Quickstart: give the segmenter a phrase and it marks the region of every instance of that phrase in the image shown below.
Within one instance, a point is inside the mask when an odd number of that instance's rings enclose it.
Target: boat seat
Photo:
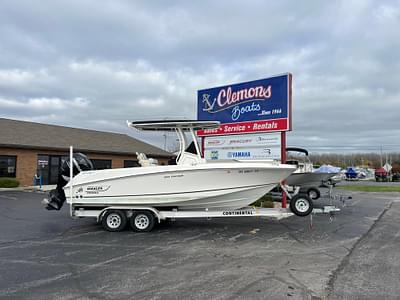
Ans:
[[[158,164],[158,160],[156,159],[151,158],[147,158],[147,157],[144,153],[140,153],[136,152],[137,157],[139,164],[143,167],[153,166],[157,166]]]
[[[187,152],[183,152],[178,159],[177,162],[178,165],[195,165],[203,163],[205,163],[205,159],[199,157],[198,155]]]

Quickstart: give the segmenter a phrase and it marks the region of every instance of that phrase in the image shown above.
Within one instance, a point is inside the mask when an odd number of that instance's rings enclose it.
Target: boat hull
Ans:
[[[213,210],[241,208],[251,204],[273,188],[281,181],[294,171],[294,167],[286,165],[276,165],[264,163],[241,163],[221,163],[192,166],[162,166],[82,172],[73,178],[72,203],[77,206],[105,206],[132,205],[158,207],[176,207],[182,210],[195,210],[204,209]],[[70,184],[64,188],[68,203],[72,202],[70,197]]]
[[[335,173],[315,173],[308,172],[304,173],[292,173],[286,180],[286,184],[292,186],[317,186],[317,187],[321,185],[323,181],[326,181],[331,177],[335,175]]]

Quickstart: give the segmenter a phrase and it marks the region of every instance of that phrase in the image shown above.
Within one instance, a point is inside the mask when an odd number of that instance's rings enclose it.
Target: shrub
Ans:
[[[263,203],[262,207],[267,208],[274,208],[274,202],[272,201],[267,201],[263,202]]]
[[[19,185],[19,181],[14,178],[2,177],[0,177],[0,188],[11,188],[18,187]]]

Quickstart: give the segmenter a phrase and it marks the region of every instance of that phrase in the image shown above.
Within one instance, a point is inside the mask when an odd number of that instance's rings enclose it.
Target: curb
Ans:
[[[11,188],[0,188],[0,192],[6,191],[13,192],[29,191],[30,192],[47,192],[56,187],[52,185],[48,185],[46,186],[42,186],[42,188],[39,188],[39,186],[30,186]]]

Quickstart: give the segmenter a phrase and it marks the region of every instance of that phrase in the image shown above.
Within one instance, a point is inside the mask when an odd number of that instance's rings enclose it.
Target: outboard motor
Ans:
[[[60,210],[64,203],[66,198],[63,188],[70,180],[70,162],[69,157],[62,165],[59,172],[57,185],[56,189],[49,191],[49,199],[44,199],[43,202],[48,210]],[[73,153],[73,178],[82,171],[93,170],[93,165],[91,161],[87,157],[87,156],[81,153]]]

